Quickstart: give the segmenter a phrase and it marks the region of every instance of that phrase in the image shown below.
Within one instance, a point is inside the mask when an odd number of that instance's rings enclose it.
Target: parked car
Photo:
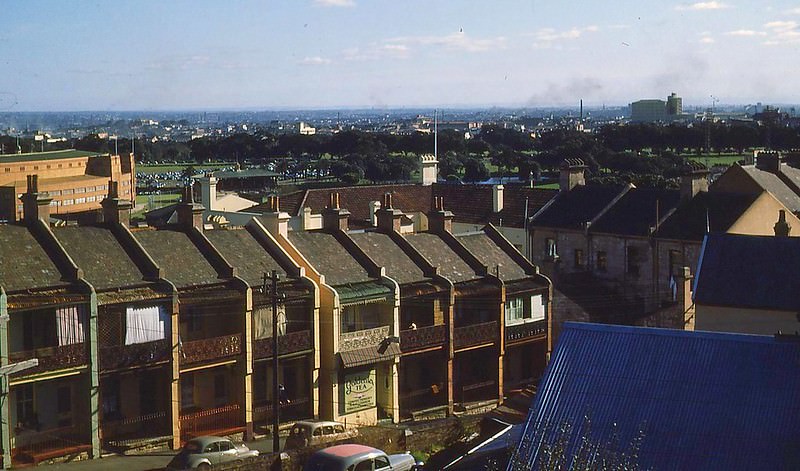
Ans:
[[[171,460],[166,469],[171,470],[197,469],[208,470],[213,465],[224,463],[241,461],[245,459],[259,455],[259,450],[250,450],[245,444],[234,444],[230,439],[214,436],[201,436],[188,441],[177,455]]]
[[[314,453],[305,464],[304,471],[414,471],[422,469],[422,463],[418,463],[410,453],[394,454],[388,455],[379,449],[357,444],[345,444],[326,448]]]
[[[342,423],[330,421],[299,421],[293,425],[286,440],[285,446],[285,450],[289,450],[330,443],[357,436],[358,432],[358,428],[348,428]]]

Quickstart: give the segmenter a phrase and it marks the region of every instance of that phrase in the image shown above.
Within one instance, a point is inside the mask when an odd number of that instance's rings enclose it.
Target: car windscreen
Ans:
[[[189,441],[184,446],[182,451],[189,454],[194,454],[201,453],[202,451],[202,445],[199,443],[195,441]]]

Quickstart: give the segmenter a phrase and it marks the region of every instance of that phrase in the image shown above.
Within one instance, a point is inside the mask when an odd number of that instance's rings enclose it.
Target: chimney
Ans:
[[[443,201],[443,197],[434,197],[434,206],[428,215],[428,221],[429,231],[433,233],[441,233],[445,232],[452,233],[452,224],[454,216],[452,212],[444,210]]]
[[[438,161],[435,155],[429,154],[425,154],[420,156],[421,169],[422,185],[427,186],[431,185],[437,181],[438,177]]]
[[[205,209],[203,205],[195,203],[191,184],[183,188],[183,196],[182,201],[177,207],[178,225],[185,229],[195,228],[201,231],[203,230],[203,213]]]
[[[383,201],[381,204],[381,208],[376,212],[377,220],[377,226],[383,231],[387,232],[392,231],[400,233],[401,229],[401,222],[403,214],[400,210],[393,208],[391,193],[385,193],[383,196]]]
[[[339,192],[331,192],[329,196],[329,202],[327,207],[323,211],[323,229],[330,231],[337,231],[337,230],[346,232],[348,229],[348,220],[350,215],[349,211],[340,208],[339,203]]]
[[[261,218],[267,230],[274,235],[279,235],[285,238],[288,238],[288,221],[291,219],[288,213],[280,211],[279,201],[279,197],[275,195],[267,197],[267,203],[269,212],[263,214]]]
[[[116,223],[121,224],[127,227],[130,225],[130,213],[132,206],[131,201],[119,198],[118,181],[109,181],[109,190],[108,194],[101,203],[103,210],[103,218],[105,222]]]
[[[708,191],[708,170],[706,166],[698,162],[692,161],[688,161],[684,167],[680,183],[680,197],[681,201],[689,201],[697,194],[702,191]]]
[[[201,188],[201,203],[207,210],[211,211],[215,210],[216,194],[217,178],[212,175],[214,174],[208,174],[199,180]]]
[[[585,185],[585,171],[587,167],[582,159],[574,158],[566,159],[561,163],[560,169],[559,191],[569,191],[575,187],[581,185],[581,186]]]
[[[787,223],[786,218],[786,214],[785,210],[779,210],[779,219],[774,226],[775,237],[788,237],[791,230],[791,226]]]
[[[26,224],[30,225],[37,220],[42,220],[44,223],[49,225],[50,209],[50,203],[52,200],[47,193],[39,193],[38,186],[38,175],[27,175],[27,192],[22,195],[23,207],[23,218]]]
[[[779,173],[781,160],[779,152],[772,152],[762,151],[757,154],[755,166],[759,169],[765,171],[776,174]]]
[[[504,185],[493,185],[493,212],[498,213],[503,210],[504,206]]]
[[[369,201],[370,218],[370,222],[371,226],[376,227],[378,226],[377,212],[381,207],[381,201]]]

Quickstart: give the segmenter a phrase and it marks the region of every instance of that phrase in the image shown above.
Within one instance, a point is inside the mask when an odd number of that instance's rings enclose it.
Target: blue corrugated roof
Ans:
[[[800,238],[794,237],[756,236],[713,233],[706,235],[698,268],[694,297],[695,303],[708,305],[792,311],[800,311]]]
[[[523,438],[517,448],[517,456],[508,469],[543,469],[542,460],[554,458],[563,450],[566,470],[579,462],[593,462],[592,469],[614,469],[614,465],[599,463],[602,458],[636,465],[637,469],[669,470],[700,469],[707,470],[800,469],[800,342],[764,336],[571,323],[566,323],[529,413]]]

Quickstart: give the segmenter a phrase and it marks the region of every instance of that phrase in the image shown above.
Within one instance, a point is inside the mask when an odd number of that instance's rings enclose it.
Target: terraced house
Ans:
[[[211,227],[202,220],[202,208],[187,190],[174,223],[161,228],[129,228],[130,201],[120,196],[117,182],[109,182],[100,223],[50,226],[50,196],[39,191],[37,176],[29,177],[21,224],[0,224],[0,353],[3,370],[0,435],[4,467],[32,464],[81,455],[97,457],[105,450],[122,451],[158,442],[176,448],[192,436],[208,434],[238,435],[246,439],[264,432],[278,409],[283,423],[306,418],[335,419],[364,424],[446,414],[500,401],[508,389],[533,382],[543,371],[550,314],[550,283],[492,226],[456,237],[451,233],[452,217],[439,198],[428,215],[429,232],[401,232],[404,214],[393,206],[390,195],[384,195],[376,229],[351,231],[335,192],[322,214],[323,228],[311,231],[289,231],[289,215],[280,211],[277,197],[269,200],[271,210],[239,227]],[[267,275],[277,274],[278,307],[273,324],[273,293]],[[274,378],[284,387],[280,397],[274,397],[271,386]],[[275,371],[270,360],[277,354],[279,367]]]

